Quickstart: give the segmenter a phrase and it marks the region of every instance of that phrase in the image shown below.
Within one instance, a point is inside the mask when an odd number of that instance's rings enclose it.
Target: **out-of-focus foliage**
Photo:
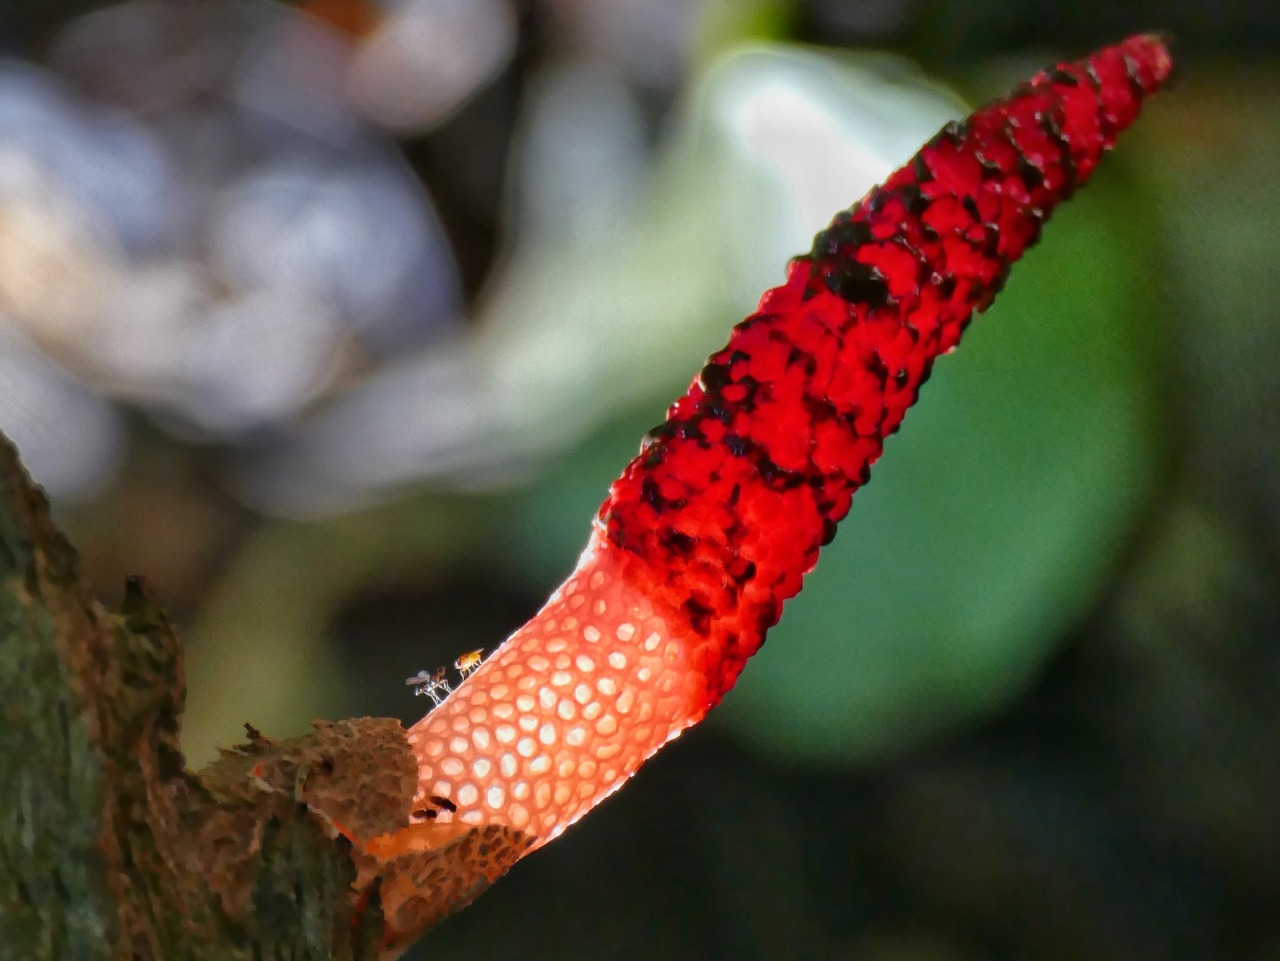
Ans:
[[[954,358],[943,359],[823,561],[721,713],[655,760],[619,795],[425,943],[421,957],[450,957],[1269,958],[1280,952],[1280,823],[1277,819],[1280,666],[1280,326],[1275,325],[1280,75],[1274,5],[1199,6],[802,0],[337,0],[41,5],[15,0],[0,11],[0,248],[0,422],[46,485],[102,593],[144,572],[187,627],[191,694],[186,746],[198,763],[250,720],[274,736],[297,732],[313,716],[421,712],[403,678],[502,639],[571,567],[606,487],[680,388],[820,225],[961,108],[945,89],[986,98],[1048,61],[1151,27],[1175,33],[1185,82],[1156,101],[1088,188],[1068,205]]]

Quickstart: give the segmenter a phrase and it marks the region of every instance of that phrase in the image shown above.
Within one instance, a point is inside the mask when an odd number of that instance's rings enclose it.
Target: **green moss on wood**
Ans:
[[[277,744],[251,730],[250,742],[198,776],[186,771],[178,742],[185,692],[180,639],[142,580],[130,581],[120,613],[109,613],[94,600],[80,576],[76,553],[51,524],[45,497],[27,478],[12,447],[0,436],[0,954],[36,961],[70,958],[186,961],[278,958],[353,961],[377,958],[381,929],[376,880],[356,915],[351,891],[356,875],[351,843],[405,827],[416,771],[399,722],[382,718],[320,724],[309,736]]]

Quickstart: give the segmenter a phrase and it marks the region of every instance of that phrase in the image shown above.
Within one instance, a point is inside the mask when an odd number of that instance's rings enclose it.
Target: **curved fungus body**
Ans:
[[[816,236],[812,252],[792,260],[785,283],[763,295],[757,311],[736,327],[608,492],[580,564],[537,615],[486,658],[442,703],[407,732],[420,776],[411,822],[428,832],[500,829],[521,838],[519,856],[552,840],[626,781],[650,755],[702,717],[728,690],[811,568],[938,358],[954,348],[974,314],[990,305],[1015,261],[1036,239],[1055,206],[1074,192],[1171,71],[1169,51],[1157,36],[1136,36],[1083,60],[1049,69],[960,124],[948,124],[912,160]],[[477,882],[493,880],[514,858],[470,861]]]

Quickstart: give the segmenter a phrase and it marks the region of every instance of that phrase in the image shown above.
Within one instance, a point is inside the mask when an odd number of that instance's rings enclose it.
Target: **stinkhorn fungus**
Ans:
[[[1055,205],[1071,195],[1170,73],[1170,52],[1157,36],[1136,36],[1085,59],[1046,71],[961,123],[948,124],[906,165],[817,235],[812,251],[791,261],[785,283],[763,295],[756,313],[737,325],[608,492],[579,564],[548,602],[407,734],[418,765],[418,797],[408,830],[377,839],[368,848],[381,861],[436,848],[468,834],[477,839],[431,876],[448,891],[417,892],[387,922],[404,936],[470,897],[524,854],[552,840],[631,777],[645,760],[718,704],[805,578],[930,372],[934,359],[954,348],[974,313],[990,305],[1014,262],[1036,239]]]

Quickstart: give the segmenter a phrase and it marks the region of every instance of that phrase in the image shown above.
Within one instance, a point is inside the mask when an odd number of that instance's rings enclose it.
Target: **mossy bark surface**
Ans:
[[[416,768],[398,721],[377,718],[318,725],[308,736],[276,744],[249,728],[249,741],[198,775],[186,771],[178,740],[185,693],[181,642],[142,580],[131,580],[120,612],[108,612],[94,599],[81,576],[75,551],[51,523],[45,498],[26,475],[13,448],[0,436],[0,957],[40,961],[63,959],[370,959],[386,956],[379,893],[381,880],[358,850],[362,840],[394,832],[407,822]]]

